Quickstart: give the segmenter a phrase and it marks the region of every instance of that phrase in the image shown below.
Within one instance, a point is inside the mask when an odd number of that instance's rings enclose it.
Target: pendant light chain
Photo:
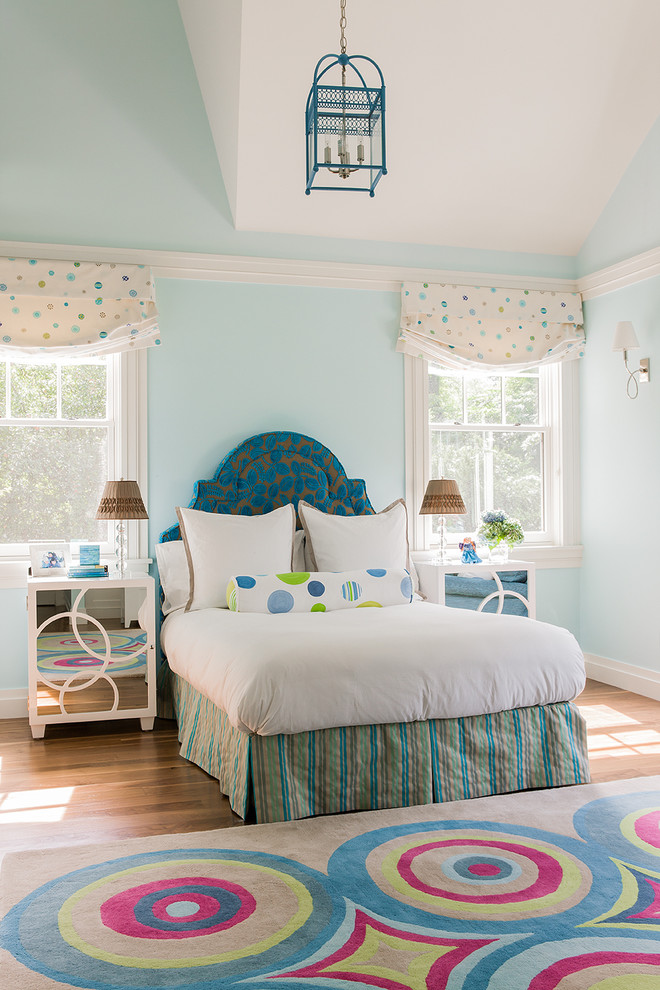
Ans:
[[[346,15],[346,0],[340,0],[340,49],[342,54],[346,54],[347,44],[345,34],[345,30],[347,22]]]
[[[346,118],[345,95],[342,104],[343,125],[339,143],[339,156],[340,160],[343,164],[347,164],[348,160],[348,147],[346,139]],[[346,0],[340,0],[340,49],[342,54],[346,56],[347,44],[345,34],[345,30],[347,22],[346,15]],[[342,88],[346,87],[346,65],[344,63],[341,69]],[[344,178],[348,178],[350,170],[344,168],[339,170],[339,174]]]

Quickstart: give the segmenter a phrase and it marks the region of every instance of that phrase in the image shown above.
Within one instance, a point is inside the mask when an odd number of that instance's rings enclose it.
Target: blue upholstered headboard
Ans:
[[[365,481],[347,478],[344,468],[331,451],[318,441],[299,433],[279,431],[259,434],[243,441],[222,460],[213,479],[196,481],[190,508],[213,512],[249,515],[262,514],[289,503],[296,505],[300,498],[327,513],[342,515],[370,514],[374,512],[366,492]],[[161,533],[160,543],[181,538],[177,524]]]

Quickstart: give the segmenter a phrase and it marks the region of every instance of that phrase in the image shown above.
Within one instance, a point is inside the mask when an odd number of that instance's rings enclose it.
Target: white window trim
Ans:
[[[549,366],[548,413],[550,422],[558,426],[550,431],[550,445],[546,483],[546,502],[549,514],[547,522],[552,539],[544,543],[524,543],[515,549],[515,557],[535,563],[541,568],[558,567],[579,567],[582,560],[582,548],[579,544],[579,384],[577,361],[566,361]],[[432,556],[429,548],[430,522],[419,511],[430,469],[430,451],[428,413],[428,361],[404,355],[406,501],[409,512],[409,537],[414,559],[423,560]]]
[[[121,353],[119,359],[121,363],[118,387],[115,391],[115,416],[122,436],[115,436],[115,477],[137,480],[144,503],[148,507],[148,469],[147,426],[148,420],[147,397],[147,350],[140,350]],[[127,524],[128,560],[148,562],[148,520],[128,520]]]
[[[117,363],[117,373],[114,377],[115,386],[111,396],[113,418],[115,427],[111,451],[110,469],[113,477],[137,480],[144,502],[148,506],[147,435],[147,354],[144,349],[111,356]],[[132,520],[127,522],[128,559],[144,570],[150,562],[148,556],[148,520]],[[24,554],[0,557],[0,588],[26,588],[29,558]],[[114,561],[114,547],[109,543],[102,546],[104,562]]]

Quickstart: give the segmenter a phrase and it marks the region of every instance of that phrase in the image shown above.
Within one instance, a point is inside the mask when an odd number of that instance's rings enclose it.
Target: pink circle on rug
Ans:
[[[660,809],[648,813],[639,817],[634,824],[634,830],[636,835],[647,844],[655,848],[660,848]]]
[[[402,855],[397,865],[398,872],[410,887],[431,895],[462,902],[479,904],[512,903],[527,899],[547,896],[557,890],[561,883],[563,876],[561,865],[548,854],[529,846],[524,847],[501,841],[462,838],[434,842],[414,847]],[[434,849],[443,850],[450,847],[478,845],[483,853],[486,848],[490,854],[494,850],[500,850],[525,857],[536,866],[538,873],[536,881],[523,890],[505,894],[469,895],[465,893],[456,893],[426,884],[413,872],[412,865],[415,858],[424,853]]]
[[[100,912],[102,924],[118,933],[139,938],[162,939],[175,939],[197,937],[211,934],[233,927],[248,918],[256,909],[256,899],[244,888],[229,881],[205,877],[178,877],[164,879],[130,888],[111,897],[101,905]],[[237,912],[227,919],[215,925],[198,929],[187,929],[183,930],[150,928],[137,920],[135,910],[140,901],[145,897],[161,890],[169,892],[162,899],[190,900],[196,895],[189,890],[173,896],[171,891],[178,886],[188,886],[194,884],[204,888],[214,887],[219,889],[219,895],[216,904],[216,911],[220,906],[220,890],[228,891],[239,897],[241,905]],[[175,922],[171,916],[166,916],[166,921]]]
[[[660,958],[657,954],[629,952],[617,951],[610,951],[605,947],[603,951],[584,954],[565,958],[549,966],[535,976],[528,985],[528,990],[554,990],[568,976],[578,973],[584,973],[591,968],[613,966],[619,964],[628,964],[631,968],[631,975],[635,972],[634,967],[643,965],[658,966]],[[585,981],[580,984],[586,988],[590,985]],[[630,982],[629,986],[633,988],[635,984]]]
[[[473,864],[468,867],[468,872],[477,876],[495,876],[501,872],[500,868],[494,864],[486,863],[476,863],[478,864]]]
[[[100,665],[102,661],[98,659],[94,659],[90,657],[72,657],[68,658],[64,658],[53,661],[53,666],[72,667],[83,667],[96,665]]]

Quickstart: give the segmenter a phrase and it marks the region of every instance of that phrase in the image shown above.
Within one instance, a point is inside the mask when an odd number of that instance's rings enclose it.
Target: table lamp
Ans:
[[[117,520],[116,553],[118,560],[117,566],[120,577],[124,577],[126,566],[126,520],[148,520],[148,515],[144,505],[137,481],[125,480],[123,478],[118,481],[110,481],[106,482],[95,519],[112,520]]]
[[[441,478],[443,479],[433,479],[428,482],[420,510],[420,514],[440,515],[440,543],[437,554],[434,560],[440,563],[445,563],[449,559],[446,548],[446,530],[445,515],[463,514],[467,511],[455,480]]]

